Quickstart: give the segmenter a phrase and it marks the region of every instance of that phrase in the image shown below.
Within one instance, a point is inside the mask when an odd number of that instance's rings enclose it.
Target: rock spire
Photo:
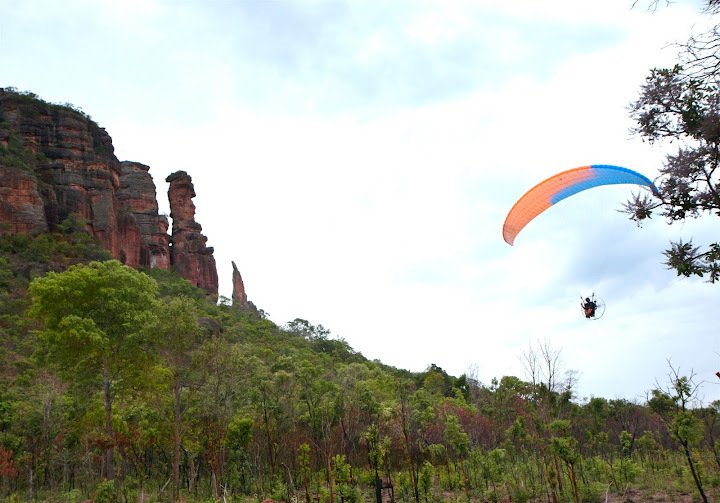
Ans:
[[[191,177],[184,171],[178,171],[166,177],[166,181],[170,184],[168,192],[172,223],[171,251],[170,251],[171,263],[179,274],[188,280],[194,285],[204,289],[215,296],[218,292],[218,278],[215,260],[213,255],[214,249],[206,246],[207,239],[202,233],[202,227],[195,220],[195,206],[191,199],[196,196]]]
[[[232,295],[232,305],[240,307],[248,307],[248,301],[243,281],[240,273],[234,261],[231,261],[233,270],[232,279],[233,288]]]

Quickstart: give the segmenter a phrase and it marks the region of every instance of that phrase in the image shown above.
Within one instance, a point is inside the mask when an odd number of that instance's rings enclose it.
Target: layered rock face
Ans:
[[[110,137],[105,131],[79,112],[69,108],[52,105],[31,97],[0,91],[0,135],[10,155],[4,155],[0,164],[3,168],[19,168],[37,180],[37,192],[42,196],[45,218],[49,231],[55,230],[57,225],[73,214],[84,222],[86,230],[97,238],[115,257],[119,256],[117,225],[117,204],[115,193],[119,185],[120,165],[116,158]],[[38,208],[29,209],[26,205],[25,212],[37,214]],[[3,181],[2,186],[7,187],[7,182]]]
[[[120,185],[116,195],[121,209],[118,219],[121,238],[119,246],[121,257],[128,266],[170,269],[170,251],[169,247],[170,237],[167,232],[169,224],[165,216],[159,215],[156,194],[156,188],[149,171],[150,167],[136,162],[124,161],[120,163],[121,168]]]
[[[37,178],[19,168],[7,167],[0,165],[0,219],[0,234],[36,234],[48,232],[48,226],[45,216],[44,203],[39,191]]]
[[[156,189],[147,166],[136,162],[121,162],[116,158],[110,136],[86,115],[72,107],[50,104],[31,94],[0,88],[0,234],[35,234],[54,231],[68,218],[92,235],[117,259],[130,266],[168,269],[172,264],[180,275],[212,294],[217,296],[218,284],[213,248],[204,246],[207,239],[194,219],[195,208],[191,200],[195,195],[191,179],[184,171],[173,174],[169,193],[173,219],[173,237],[168,236],[168,218],[158,214]]]
[[[178,171],[166,177],[166,182],[170,183],[168,194],[172,220],[171,257],[171,263],[179,274],[190,281],[194,285],[204,289],[213,294],[218,294],[218,279],[216,265],[213,254],[214,248],[206,246],[207,239],[202,233],[202,227],[195,220],[195,206],[191,199],[196,196],[191,177],[184,171]]]

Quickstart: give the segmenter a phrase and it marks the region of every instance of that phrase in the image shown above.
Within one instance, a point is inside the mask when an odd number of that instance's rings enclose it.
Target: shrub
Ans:
[[[94,503],[112,503],[116,500],[115,496],[115,492],[114,481],[110,480],[103,480],[96,486],[94,494]]]
[[[83,500],[82,492],[78,489],[72,489],[65,494],[63,499],[65,503],[78,503]]]

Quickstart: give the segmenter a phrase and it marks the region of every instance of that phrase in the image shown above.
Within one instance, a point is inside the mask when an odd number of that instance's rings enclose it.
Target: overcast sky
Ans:
[[[280,325],[299,317],[323,326],[369,358],[417,372],[434,363],[455,376],[467,372],[485,383],[508,374],[526,378],[520,358],[541,343],[560,352],[561,369],[578,371],[577,399],[599,396],[643,401],[649,389],[668,385],[669,362],[684,374],[694,371],[704,403],[720,398],[720,342],[718,336],[718,287],[699,279],[681,280],[663,266],[663,252],[669,239],[693,239],[698,244],[717,238],[717,217],[670,226],[658,219],[639,228],[617,211],[636,188],[629,186],[604,187],[579,194],[546,211],[521,232],[512,248],[502,240],[501,229],[508,210],[527,189],[558,171],[589,164],[617,164],[656,177],[666,147],[651,146],[630,135],[628,110],[650,68],[676,62],[676,43],[708,22],[696,1],[681,1],[652,13],[628,0],[512,0],[413,0],[79,1],[0,0],[0,86],[34,92],[46,101],[78,105],[111,134],[118,158],[150,165],[162,211],[168,211],[165,177],[176,170],[188,171],[196,188],[196,217],[216,254],[221,294],[231,296],[231,260],[237,263],[250,299]],[[608,305],[599,321],[585,321],[579,308],[580,297],[594,292]]]

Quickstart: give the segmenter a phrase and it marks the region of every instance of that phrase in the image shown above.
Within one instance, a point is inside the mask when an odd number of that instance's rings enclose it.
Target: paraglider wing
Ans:
[[[641,174],[626,168],[610,165],[589,165],[568,170],[557,174],[541,182],[524,194],[514,205],[507,216],[503,228],[503,238],[508,244],[513,245],[516,236],[531,220],[551,206],[560,201],[581,191],[602,185],[619,184],[637,184],[649,187],[654,194],[658,194],[657,189],[651,180]]]

